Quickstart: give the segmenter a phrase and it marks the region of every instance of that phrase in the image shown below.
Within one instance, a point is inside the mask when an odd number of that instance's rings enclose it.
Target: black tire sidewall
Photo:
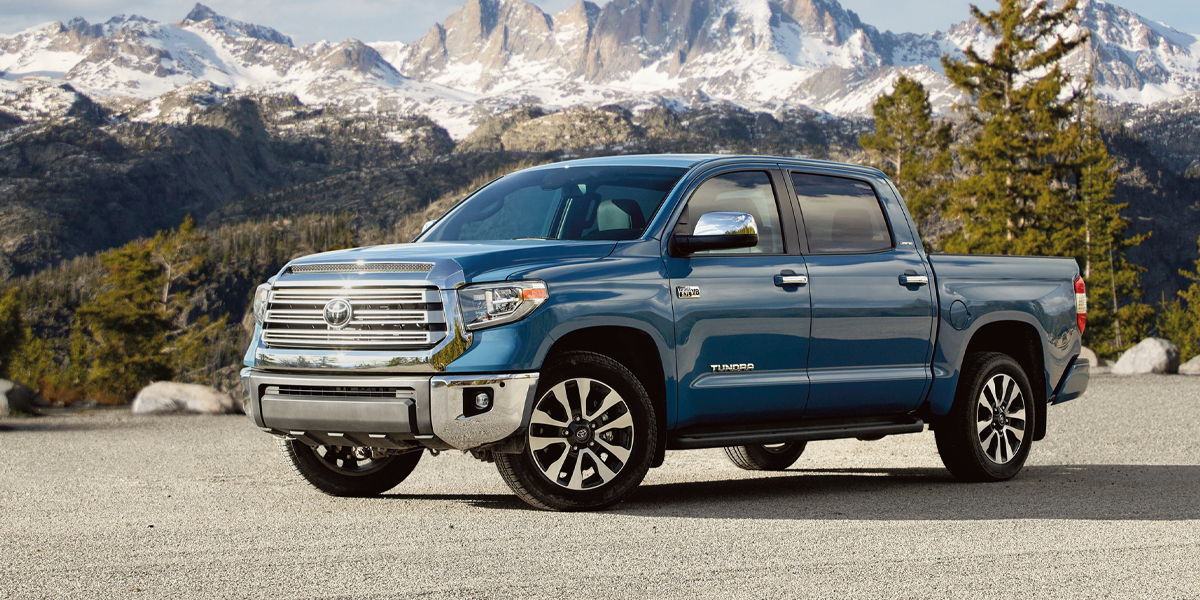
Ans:
[[[646,390],[629,370],[610,358],[590,352],[573,352],[565,355],[542,372],[534,400],[535,406],[550,389],[566,380],[584,378],[595,380],[616,391],[624,399],[634,423],[634,441],[629,460],[613,480],[597,488],[586,490],[569,490],[548,479],[538,466],[527,443],[521,454],[497,455],[498,466],[505,467],[525,491],[533,495],[537,503],[556,510],[594,510],[608,507],[626,498],[641,482],[649,470],[658,441],[656,417]]]
[[[387,463],[376,470],[358,475],[340,473],[330,468],[317,454],[314,448],[294,439],[284,440],[284,452],[290,459],[297,472],[307,481],[321,491],[334,496],[354,497],[373,496],[381,494],[397,486],[412,473],[422,455],[423,451],[415,451],[387,457]]]

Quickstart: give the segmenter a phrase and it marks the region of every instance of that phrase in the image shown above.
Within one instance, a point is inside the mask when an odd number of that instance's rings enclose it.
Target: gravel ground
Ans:
[[[582,598],[1065,597],[1200,598],[1200,378],[1164,377],[1099,377],[1084,398],[1051,409],[1048,438],[1035,446],[1029,464],[1018,478],[1002,484],[956,484],[941,467],[931,432],[873,441],[814,442],[792,471],[766,475],[739,471],[717,450],[670,453],[629,501],[605,513],[558,514],[532,511],[508,492],[493,466],[456,453],[424,458],[410,479],[383,498],[341,499],[324,496],[295,477],[271,439],[243,417],[135,417],[124,411],[0,421],[0,597],[254,597]]]

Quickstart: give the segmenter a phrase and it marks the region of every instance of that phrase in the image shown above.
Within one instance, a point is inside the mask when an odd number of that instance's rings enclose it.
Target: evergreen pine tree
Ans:
[[[998,10],[987,13],[972,5],[972,15],[998,42],[986,57],[971,46],[965,50],[965,60],[942,59],[946,74],[955,86],[967,94],[972,102],[965,107],[968,118],[978,126],[978,132],[961,153],[967,177],[959,182],[944,211],[947,217],[961,220],[963,227],[942,239],[943,248],[951,252],[1007,254],[1079,255],[1083,245],[1081,220],[1072,205],[1072,195],[1066,182],[1072,170],[1069,158],[1077,147],[1077,140],[1063,133],[1077,112],[1080,94],[1070,90],[1071,78],[1061,67],[1061,60],[1087,39],[1087,33],[1067,39],[1061,33],[1075,22],[1076,1],[1069,0],[1061,10],[1049,10],[1045,1],[1030,4],[1027,0],[1001,0]]]
[[[144,242],[133,242],[123,247],[106,253],[101,257],[108,273],[101,281],[102,290],[94,301],[82,305],[76,312],[77,326],[81,333],[79,347],[72,352],[88,364],[87,384],[111,402],[125,402],[144,385],[156,380],[170,379],[172,375],[171,360],[165,351],[171,324],[159,301],[164,279],[160,268],[152,262],[151,246]]]
[[[1158,325],[1160,334],[1173,342],[1180,348],[1182,361],[1188,360],[1200,354],[1200,258],[1195,261],[1196,270],[1192,272],[1181,271],[1179,272],[1193,282],[1188,289],[1179,291],[1178,297],[1164,304],[1159,312]],[[1200,238],[1196,242],[1200,247]]]
[[[27,331],[23,322],[21,313],[22,305],[18,294],[18,290],[14,288],[0,297],[0,378],[12,378],[12,364],[22,349],[27,338]]]
[[[902,75],[895,82],[893,92],[879,97],[874,104],[875,132],[860,137],[860,145],[870,153],[874,164],[888,175],[896,185],[919,226],[933,210],[938,208],[945,195],[948,178],[952,165],[950,123],[936,124],[928,94],[922,83]]]
[[[1102,357],[1113,358],[1148,334],[1154,323],[1154,309],[1141,301],[1140,274],[1146,270],[1127,261],[1125,252],[1148,238],[1149,234],[1126,237],[1125,232],[1131,222],[1119,214],[1128,204],[1113,204],[1111,200],[1116,184],[1116,168],[1102,139],[1091,100],[1086,100],[1075,125],[1068,131],[1079,140],[1078,153],[1074,161],[1074,174],[1077,208],[1083,220],[1084,246],[1081,271],[1087,284],[1089,300],[1088,324],[1083,341]]]

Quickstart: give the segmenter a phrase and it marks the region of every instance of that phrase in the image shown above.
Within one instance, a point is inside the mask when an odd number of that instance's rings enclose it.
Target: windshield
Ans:
[[[627,240],[639,238],[669,192],[687,170],[682,168],[613,166],[595,167],[565,166],[513,173],[490,184],[470,197],[437,222],[419,241],[478,241],[528,239],[569,240]]]

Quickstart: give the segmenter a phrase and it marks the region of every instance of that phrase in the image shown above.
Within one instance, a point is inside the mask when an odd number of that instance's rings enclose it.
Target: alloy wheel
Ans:
[[[984,386],[978,398],[977,425],[978,440],[986,456],[996,464],[1006,464],[1015,458],[1024,442],[1026,425],[1026,406],[1024,397],[1016,380],[1003,372],[991,378]]]
[[[560,382],[542,396],[534,407],[527,436],[530,451],[541,474],[559,486],[572,490],[590,490],[611,482],[625,467],[632,451],[634,440],[634,423],[628,404],[613,388],[599,381],[586,378],[574,378]]]

